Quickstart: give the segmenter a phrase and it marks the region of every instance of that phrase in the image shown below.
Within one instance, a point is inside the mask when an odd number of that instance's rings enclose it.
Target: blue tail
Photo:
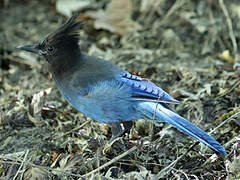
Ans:
[[[192,137],[198,141],[206,145],[215,151],[221,154],[222,155],[226,155],[226,152],[223,146],[217,142],[214,138],[210,136],[205,132],[199,128],[197,127],[189,121],[185,119],[171,110],[167,108],[160,104],[157,105],[157,110],[156,108],[156,104],[151,102],[144,102],[139,105],[145,109],[145,110],[141,111],[150,119],[153,119],[153,114],[155,114],[155,120],[161,122],[166,122],[170,124],[179,130],[188,135]],[[148,112],[145,112],[147,108]]]

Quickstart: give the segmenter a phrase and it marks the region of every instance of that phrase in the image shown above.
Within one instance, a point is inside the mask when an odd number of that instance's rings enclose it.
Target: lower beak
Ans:
[[[28,45],[18,46],[17,49],[23,50],[34,53],[39,54],[41,53],[39,52],[41,52],[39,48],[39,44],[31,44],[33,45]]]

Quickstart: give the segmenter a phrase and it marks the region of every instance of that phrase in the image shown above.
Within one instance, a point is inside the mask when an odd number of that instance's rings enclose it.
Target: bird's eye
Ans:
[[[53,46],[49,46],[47,49],[47,51],[51,53],[54,52],[54,47]]]

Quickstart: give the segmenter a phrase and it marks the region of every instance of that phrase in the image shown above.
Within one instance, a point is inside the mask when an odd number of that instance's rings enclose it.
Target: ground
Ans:
[[[132,23],[137,23],[126,32],[124,26],[119,32],[117,28],[110,33],[108,28],[98,28],[93,14],[100,10],[107,11],[109,0],[89,0],[90,4],[80,11],[80,17],[88,20],[80,32],[82,49],[87,53],[104,58],[120,66],[128,71],[150,79],[182,103],[172,106],[181,115],[209,133],[226,147],[227,157],[217,156],[214,152],[174,129],[168,125],[139,120],[134,123],[134,128],[113,144],[106,149],[111,134],[108,126],[89,119],[66,103],[57,90],[51,77],[47,70],[45,61],[41,58],[25,52],[17,51],[16,46],[38,42],[68,19],[60,14],[55,5],[57,1],[51,1],[9,0],[0,2],[0,129],[0,179],[79,179],[83,178],[120,179],[240,179],[240,137],[239,133],[240,127],[239,113],[240,107],[239,57],[240,19],[240,4],[239,0],[225,1],[201,0],[197,1],[183,0],[176,1],[172,0],[146,1],[134,0],[128,20]]]

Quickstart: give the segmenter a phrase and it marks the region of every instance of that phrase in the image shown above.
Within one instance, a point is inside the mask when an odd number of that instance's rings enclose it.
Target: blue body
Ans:
[[[174,112],[167,104],[176,104],[179,102],[176,100],[167,93],[148,80],[128,73],[117,66],[109,62],[102,59],[81,53],[80,57],[74,60],[75,66],[74,68],[67,68],[63,67],[64,71],[52,71],[57,86],[61,93],[70,104],[85,115],[101,123],[117,123],[127,121],[131,121],[139,118],[153,120],[159,122],[167,122],[184,133],[191,136],[197,140],[205,144],[220,154],[225,155],[226,153],[224,147],[220,145],[217,141],[202,130]],[[154,119],[154,113],[156,117]]]

